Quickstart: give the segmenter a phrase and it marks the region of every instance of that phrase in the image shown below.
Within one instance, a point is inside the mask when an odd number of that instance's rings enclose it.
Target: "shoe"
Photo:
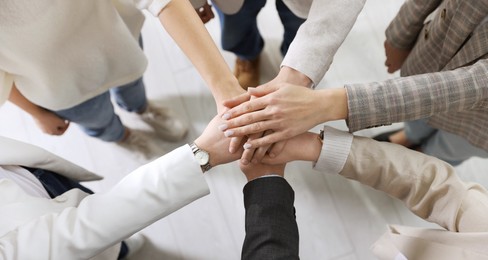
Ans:
[[[149,103],[145,111],[140,115],[143,121],[152,126],[158,136],[167,141],[179,141],[183,139],[186,135],[188,131],[188,127],[180,120],[173,116],[169,108],[157,106]]]
[[[122,259],[126,259],[136,254],[144,245],[147,239],[144,235],[140,233],[136,233],[124,241],[127,246],[128,250],[128,251],[127,255]]]
[[[405,130],[403,129],[399,129],[397,130],[389,131],[375,136],[371,138],[377,141],[384,142],[391,142],[390,138],[389,137],[399,132]],[[421,144],[412,144],[408,146],[403,146],[410,149],[413,150],[421,151]]]
[[[242,88],[245,90],[250,87],[257,87],[260,83],[260,58],[259,55],[256,59],[252,60],[244,60],[236,57],[236,61],[234,69],[234,74]]]
[[[132,152],[135,152],[141,155],[146,159],[151,159],[157,156],[162,156],[165,152],[155,146],[145,134],[137,130],[130,129],[127,137],[123,141],[117,142],[117,146],[118,145],[123,148]]]
[[[403,129],[398,129],[400,130],[395,130],[386,132],[375,136],[371,138],[377,141],[384,142],[391,142],[389,138],[390,136],[395,134],[401,131],[403,131]]]

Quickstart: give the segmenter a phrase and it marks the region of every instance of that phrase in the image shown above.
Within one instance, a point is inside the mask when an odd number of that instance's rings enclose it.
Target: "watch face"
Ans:
[[[195,157],[197,160],[199,164],[200,165],[204,165],[208,163],[209,161],[209,157],[208,153],[207,153],[203,151],[198,151],[195,155]]]

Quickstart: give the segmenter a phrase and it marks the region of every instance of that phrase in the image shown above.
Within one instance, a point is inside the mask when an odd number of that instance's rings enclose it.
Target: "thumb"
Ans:
[[[261,97],[269,94],[277,90],[278,88],[278,87],[271,84],[264,84],[260,86],[259,86],[256,88],[248,88],[248,91],[249,95],[257,97]]]

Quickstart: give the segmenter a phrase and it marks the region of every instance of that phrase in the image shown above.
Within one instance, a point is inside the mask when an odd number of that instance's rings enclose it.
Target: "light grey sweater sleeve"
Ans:
[[[354,24],[358,15],[364,6],[365,0],[314,0],[309,11],[307,20],[301,25],[281,65],[289,67],[299,71],[309,77],[316,86],[319,83],[332,63],[335,53],[344,40]]]

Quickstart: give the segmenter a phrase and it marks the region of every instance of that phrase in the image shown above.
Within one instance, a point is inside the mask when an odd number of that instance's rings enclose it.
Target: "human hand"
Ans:
[[[256,164],[249,164],[245,165],[241,163],[240,166],[239,164],[241,170],[245,175],[248,181],[248,182],[260,177],[262,177],[268,175],[278,175],[282,177],[284,176],[284,171],[286,164],[273,165],[267,164],[258,163]]]
[[[215,17],[211,7],[212,6],[207,3],[209,2],[205,2],[201,7],[195,9],[195,10],[200,18],[204,24],[206,23]]]
[[[50,111],[43,109],[34,117],[35,122],[42,131],[47,134],[54,135],[62,135],[68,129],[70,122],[60,117],[54,113]]]
[[[208,152],[210,156],[210,165],[215,166],[233,161],[239,159],[241,156],[243,149],[241,148],[234,153],[229,153],[228,148],[230,143],[230,139],[225,137],[222,132],[218,130],[217,125],[224,123],[219,114],[210,121],[206,128],[200,136],[194,141],[197,146],[202,149]]]
[[[393,73],[400,69],[407,58],[410,52],[410,50],[404,50],[393,47],[388,41],[385,41],[384,43],[386,58],[385,65],[387,68],[388,73]]]
[[[322,147],[322,143],[316,133],[308,132],[299,135],[287,140],[283,145],[282,150],[278,153],[268,152],[261,161],[261,163],[274,165],[286,163],[299,160],[304,161],[310,161],[314,162],[318,160]]]
[[[227,137],[244,136],[269,130],[273,130],[273,133],[254,140],[249,140],[245,145],[245,149],[260,147],[288,139],[306,131],[320,123],[335,120],[347,118],[347,96],[344,88],[330,89],[314,91],[306,88],[288,84],[281,84],[280,87],[267,84],[257,88],[249,88],[248,91],[250,96],[257,96],[257,98],[238,104],[246,98],[242,95],[232,100],[224,102],[224,105],[231,107],[222,117],[228,121],[218,127],[224,132]]]

